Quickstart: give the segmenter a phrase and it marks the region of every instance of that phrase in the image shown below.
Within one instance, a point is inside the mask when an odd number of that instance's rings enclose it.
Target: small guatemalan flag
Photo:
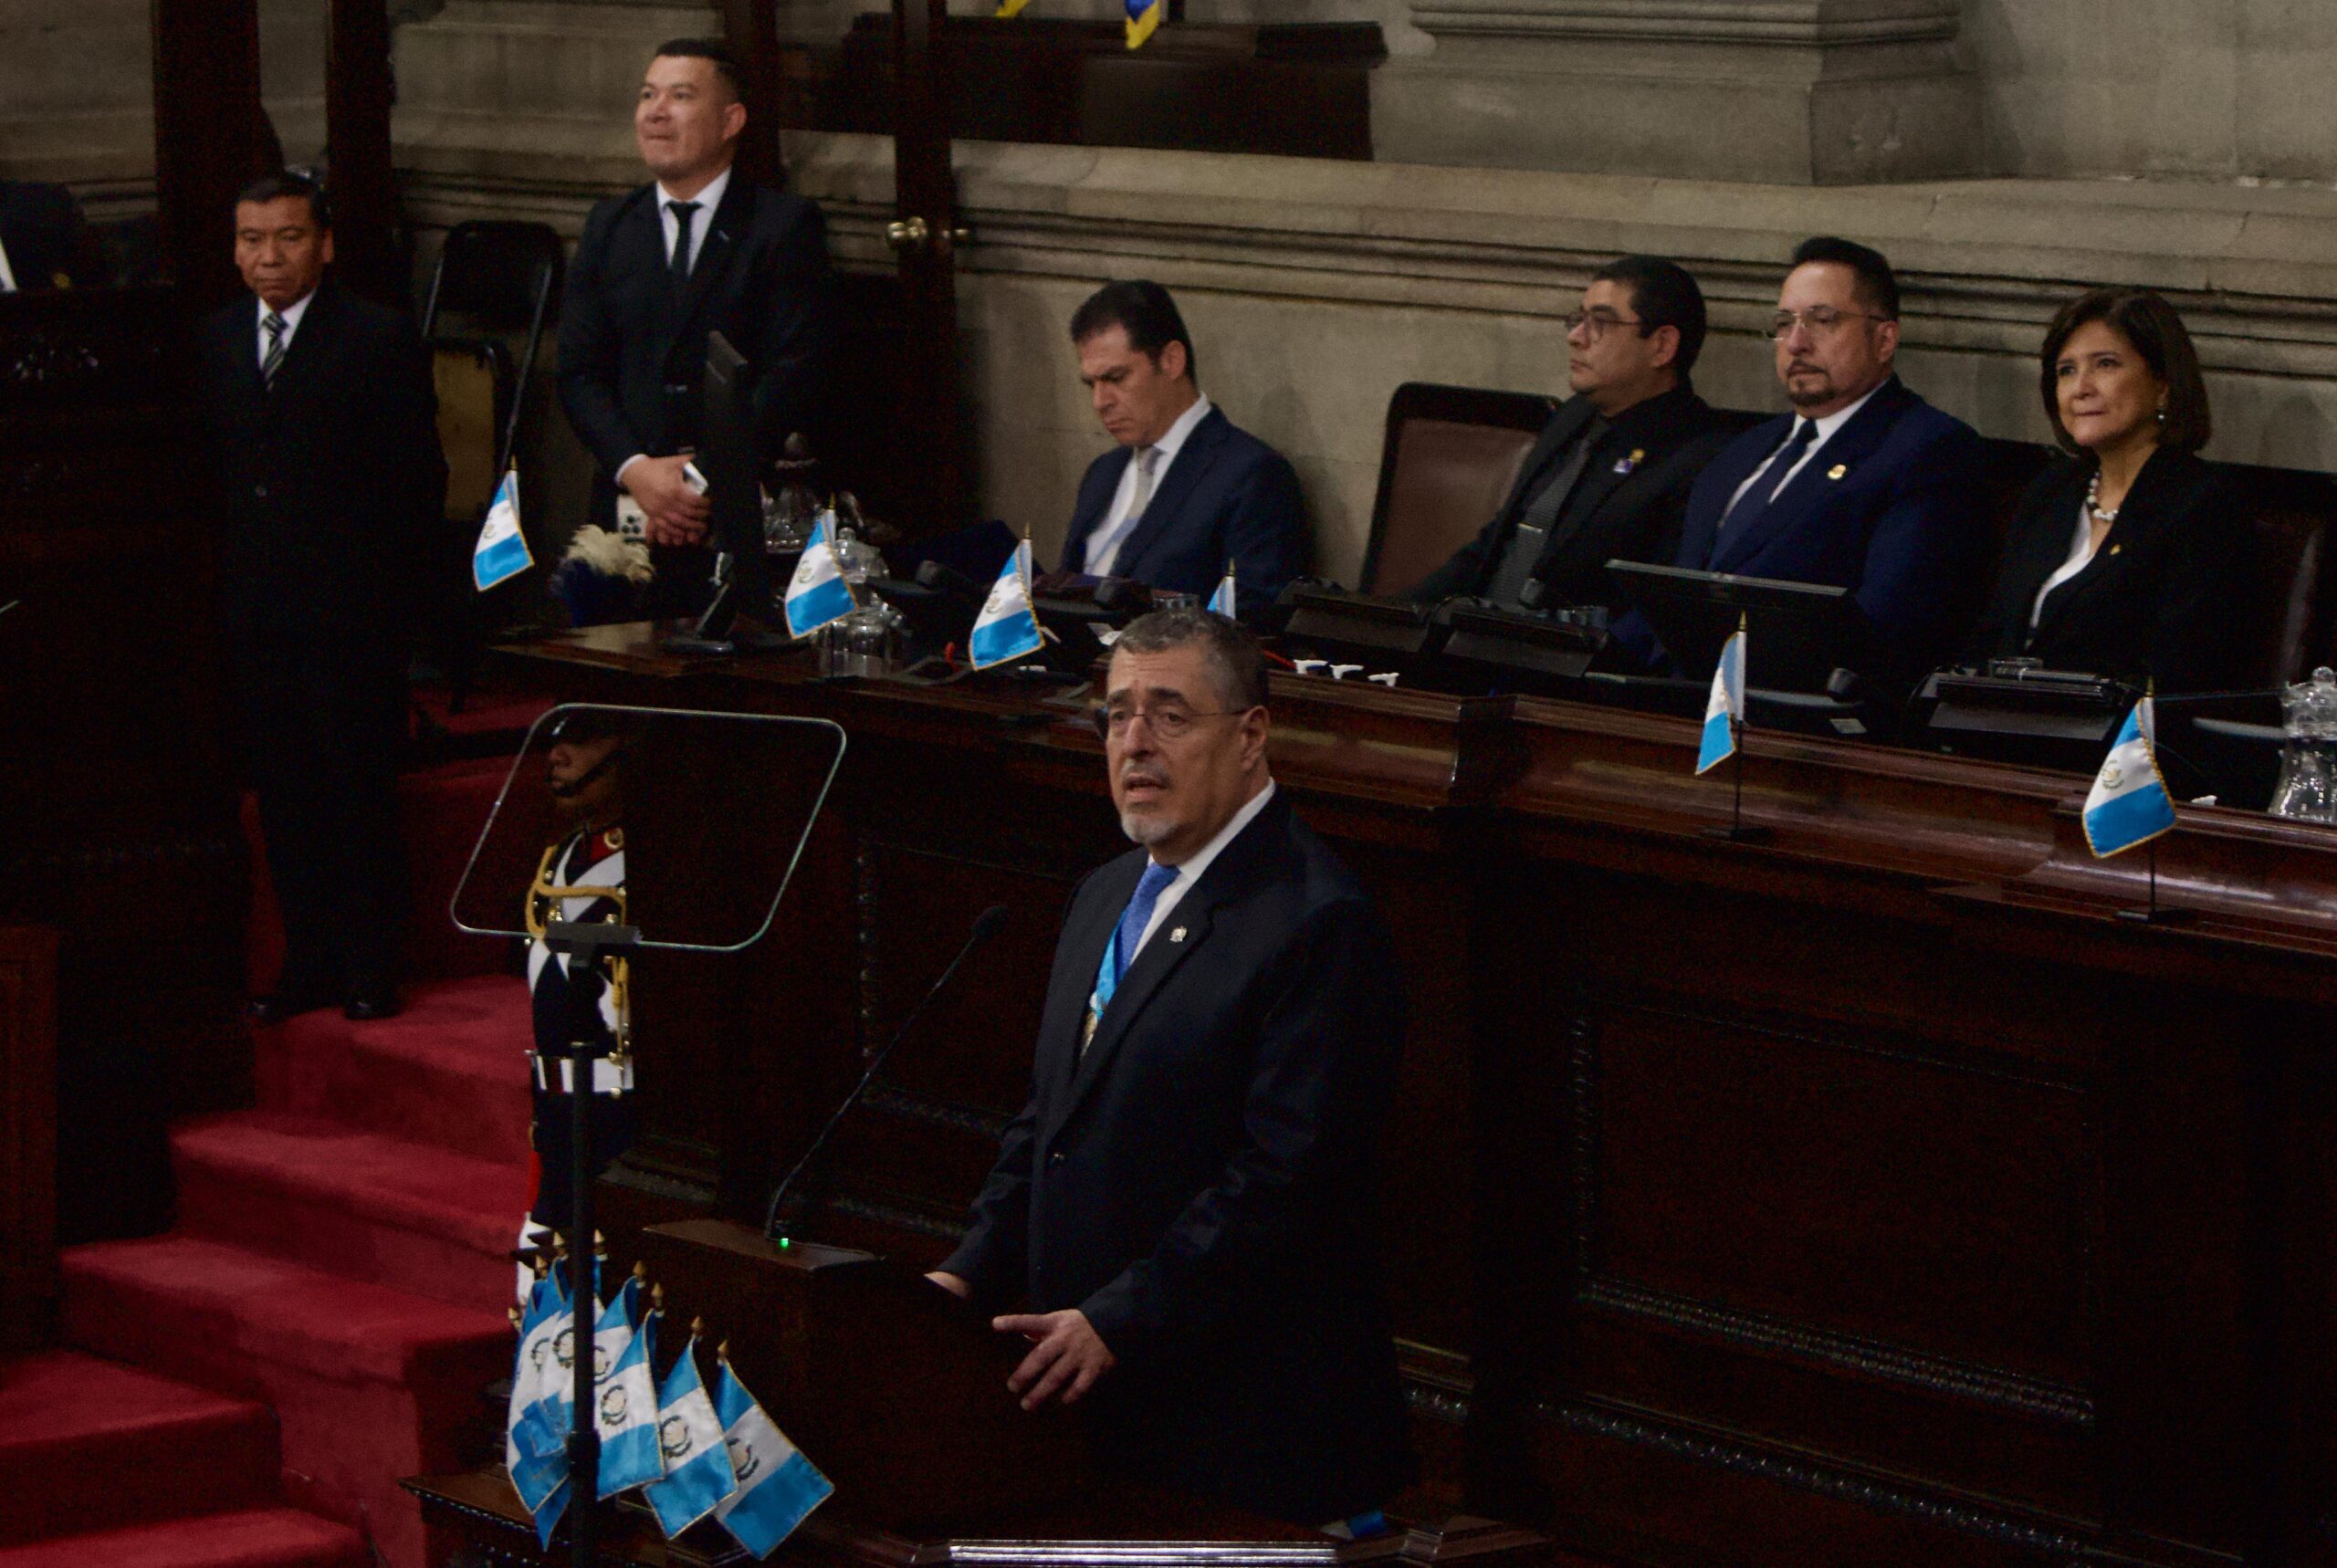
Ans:
[[[833,1490],[832,1483],[790,1442],[739,1382],[725,1359],[719,1365],[712,1399],[723,1427],[738,1488],[716,1508],[716,1517],[742,1547],[760,1559],[768,1557]]]
[[[532,558],[520,527],[515,468],[505,475],[492,500],[475,547],[473,564],[475,583],[479,592],[489,590],[532,567]]]
[[[2159,837],[2175,825],[2175,809],[2154,755],[2154,734],[2152,698],[2146,695],[2123,721],[2091,790],[2082,815],[2082,824],[2091,850],[2097,858],[2105,858]]]
[[[1042,646],[1042,634],[1030,602],[1031,547],[1028,538],[1020,541],[1000,572],[973,626],[969,642],[969,657],[975,669],[988,668],[1035,652]]]
[[[844,580],[833,547],[833,512],[823,511],[785,592],[784,612],[790,632],[800,639],[851,613],[856,606],[850,584]]]
[[[1207,607],[1210,612],[1229,619],[1237,619],[1237,598],[1234,563],[1229,559],[1226,572],[1210,600]]]
[[[669,1540],[707,1515],[737,1489],[722,1422],[706,1389],[697,1366],[694,1334],[659,1390],[658,1439],[666,1471],[663,1479],[647,1485],[644,1490]]]
[[[622,1322],[623,1303],[617,1301],[603,1312],[601,1326],[606,1331],[613,1315],[625,1337],[613,1366],[595,1383],[597,1428],[601,1441],[598,1495],[603,1500],[629,1488],[658,1480],[665,1475],[659,1438],[660,1411],[652,1364],[657,1312],[650,1312],[636,1328],[625,1328]],[[596,1363],[602,1351],[603,1335],[596,1334]]]
[[[1745,709],[1744,673],[1746,644],[1746,628],[1741,620],[1739,629],[1724,643],[1719,656],[1705,716],[1696,772],[1700,776],[1737,752],[1737,729],[1742,724]]]

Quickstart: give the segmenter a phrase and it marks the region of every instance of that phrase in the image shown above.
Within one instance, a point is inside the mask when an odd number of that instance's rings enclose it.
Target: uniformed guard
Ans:
[[[532,1000],[532,1197],[520,1236],[522,1292],[529,1278],[524,1255],[549,1248],[553,1231],[565,1227],[572,1205],[570,1094],[576,1078],[571,1048],[579,1019],[590,1013],[608,1054],[591,1062],[592,1170],[597,1176],[620,1156],[634,1137],[627,959],[613,954],[589,965],[552,952],[544,938],[552,921],[624,923],[626,916],[624,833],[622,824],[624,755],[633,737],[609,715],[586,712],[566,716],[554,733],[546,765],[546,785],[572,830],[545,852],[527,896],[525,926],[532,937],[527,965]]]

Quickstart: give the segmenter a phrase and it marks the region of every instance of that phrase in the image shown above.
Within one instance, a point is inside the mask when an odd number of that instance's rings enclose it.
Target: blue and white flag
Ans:
[[[1736,753],[1737,731],[1743,721],[1745,707],[1744,674],[1747,632],[1742,622],[1737,632],[1732,634],[1721,650],[1708,702],[1695,773],[1701,775]]]
[[[1229,560],[1225,573],[1208,602],[1207,608],[1210,612],[1229,619],[1238,619],[1238,598],[1236,589],[1234,562]]]
[[[486,591],[528,570],[534,563],[520,526],[516,469],[507,473],[496,492],[475,546],[473,562],[475,584],[479,591]]]
[[[714,1396],[716,1411],[724,1427],[728,1449],[737,1479],[737,1490],[716,1508],[716,1517],[741,1545],[759,1559],[767,1558],[833,1490],[833,1485],[784,1436],[739,1381],[726,1360],[719,1365]]]
[[[555,1527],[565,1511],[571,1496],[571,1490],[564,1475],[543,1508],[534,1511],[534,1519],[540,1547],[549,1551]]]
[[[794,637],[802,638],[851,613],[856,605],[850,585],[844,578],[834,548],[833,512],[822,512],[786,591],[784,611],[789,631]]]
[[[597,1494],[603,1500],[627,1489],[660,1479],[665,1472],[659,1447],[657,1393],[651,1368],[656,1316],[653,1312],[636,1330],[618,1323],[625,1337],[624,1346],[605,1377],[595,1382],[596,1423],[602,1444]],[[623,1299],[612,1302],[603,1319],[624,1312]]]
[[[2097,858],[2105,858],[2159,837],[2175,825],[2175,811],[2154,755],[2154,734],[2152,699],[2145,695],[2123,721],[2091,789],[2082,815],[2082,824],[2091,850]]]
[[[737,1489],[723,1424],[702,1381],[694,1344],[686,1345],[659,1391],[658,1438],[665,1471],[665,1479],[648,1485],[644,1490],[669,1540],[709,1514]]]
[[[984,669],[1029,654],[1042,647],[1042,635],[1030,602],[1031,547],[1027,538],[1020,542],[998,575],[972,629],[968,645],[973,668]]]
[[[519,1465],[512,1466],[515,1483],[532,1511],[555,1481],[565,1475],[565,1442],[570,1427],[575,1344],[572,1319],[563,1298],[540,1297],[540,1312],[522,1338],[512,1399],[519,1413],[509,1435],[522,1462],[559,1458],[557,1474],[530,1483],[521,1481]]]

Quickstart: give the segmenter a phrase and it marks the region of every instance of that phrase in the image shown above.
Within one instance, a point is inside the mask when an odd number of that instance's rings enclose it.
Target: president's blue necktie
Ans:
[[[1161,894],[1178,875],[1178,868],[1148,862],[1101,960],[1080,1045],[1082,1054],[1126,972]]]

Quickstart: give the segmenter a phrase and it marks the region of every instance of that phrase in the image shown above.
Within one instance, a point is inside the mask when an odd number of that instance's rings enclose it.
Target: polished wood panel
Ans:
[[[2148,896],[2145,855],[2093,861],[2077,827],[2082,779],[1805,737],[1748,737],[1744,809],[1769,842],[1725,841],[1730,782],[1692,777],[1693,723],[1548,700],[1463,700],[1276,676],[1275,776],[1369,884],[1397,934],[1412,1009],[1389,1156],[1387,1247],[1428,1479],[1452,1503],[1545,1522],[1567,1546],[1652,1564],[2332,1563],[2337,1102],[2323,1041],[2337,1020],[2337,833],[2234,810],[2187,807],[2156,852],[2159,897],[2196,912],[2185,926],[2122,919]],[[883,1037],[981,906],[1006,902],[1016,923],[955,1004],[928,1019],[841,1147],[823,1233],[919,1260],[947,1246],[992,1131],[1021,1096],[1047,946],[1071,882],[1116,851],[1094,739],[1072,699],[1044,700],[1003,677],[927,689],[891,682],[818,683],[787,656],[632,682],[701,702],[834,716],[854,737],[833,852],[848,864],[855,956],[846,973],[790,972],[795,996],[850,992],[858,1027],[812,1048],[833,1079]],[[619,632],[529,651],[541,679],[624,684]]]

